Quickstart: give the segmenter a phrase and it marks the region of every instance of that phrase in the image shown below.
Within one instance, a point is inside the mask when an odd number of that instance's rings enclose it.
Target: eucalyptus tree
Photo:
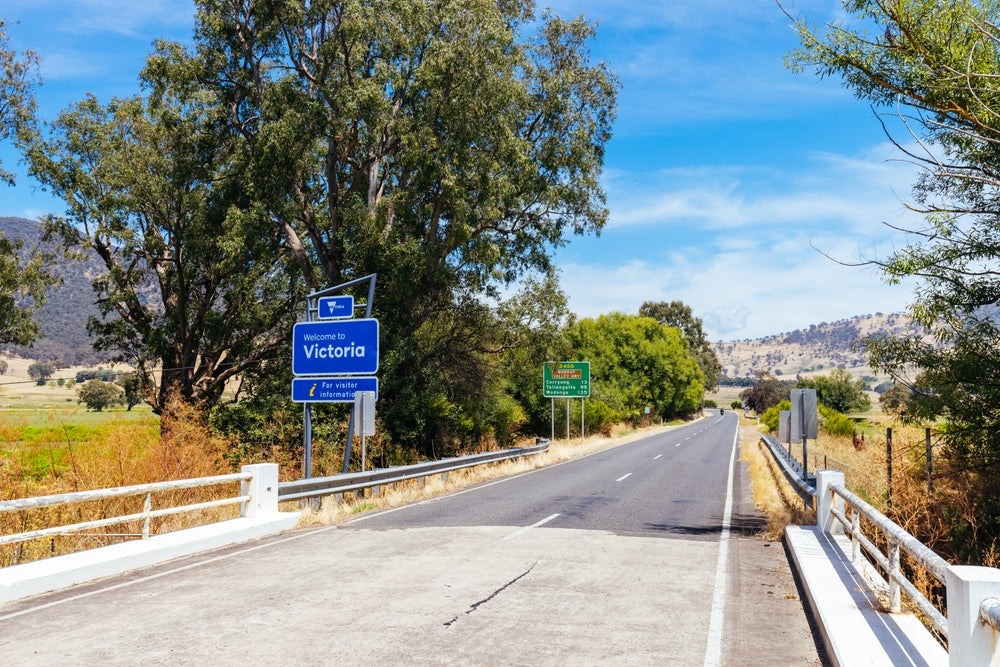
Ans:
[[[230,138],[214,122],[214,108],[197,95],[173,96],[160,91],[102,104],[91,95],[63,112],[49,129],[48,136],[26,147],[33,175],[67,203],[64,220],[76,233],[79,247],[97,252],[107,271],[94,279],[95,297],[104,317],[92,318],[88,326],[98,347],[135,366],[148,383],[156,382],[147,399],[158,414],[174,393],[187,402],[207,407],[219,401],[227,382],[259,367],[285,347],[293,316],[298,280],[281,259],[264,214],[246,196],[247,184],[239,171]]]
[[[591,362],[592,402],[605,404],[619,420],[635,421],[641,419],[647,406],[666,419],[693,414],[700,408],[704,392],[704,377],[679,329],[661,324],[651,317],[624,314],[615,312],[594,319],[586,318],[574,322],[565,330],[574,358]]]
[[[19,54],[11,48],[6,31],[6,21],[0,16],[0,142],[11,140],[18,132],[22,132],[33,123],[36,106],[34,90],[40,82],[38,71],[39,60],[37,54],[29,50]],[[14,175],[0,167],[0,181],[10,185],[14,184]]]
[[[32,313],[45,302],[47,288],[57,281],[48,268],[55,255],[44,253],[36,246],[28,245],[21,239],[7,238],[0,229],[0,344],[11,343],[18,345],[29,345],[39,334],[39,325],[32,320]],[[34,89],[39,84],[37,55],[30,51],[18,53],[11,48],[6,32],[4,19],[0,16],[0,142],[12,141],[16,136],[29,132],[34,120],[35,104]],[[0,183],[14,185],[14,174],[0,166]]]
[[[790,57],[795,67],[811,67],[824,76],[840,77],[849,89],[905,130],[893,137],[904,158],[923,168],[914,188],[911,208],[924,214],[925,224],[906,230],[911,241],[885,258],[871,260],[892,284],[913,276],[920,281],[909,313],[926,331],[903,337],[875,337],[867,342],[874,367],[890,372],[895,380],[915,390],[907,414],[919,418],[944,417],[951,454],[978,464],[1000,464],[1000,394],[995,383],[1000,363],[1000,320],[996,317],[1000,295],[1000,29],[997,25],[1000,5],[996,0],[956,0],[946,3],[923,0],[854,0],[842,3],[843,22],[822,29],[797,22],[803,46]]]
[[[705,377],[706,391],[711,391],[717,386],[722,373],[722,365],[704,331],[702,320],[694,315],[692,309],[681,301],[677,300],[670,302],[644,302],[638,311],[640,315],[654,318],[662,324],[680,329]]]
[[[548,271],[551,251],[572,234],[599,232],[607,217],[599,176],[614,114],[618,81],[603,64],[591,64],[587,47],[595,28],[584,20],[535,15],[533,3],[522,0],[313,1],[289,0],[199,0],[194,45],[160,44],[147,69],[160,88],[199,89],[209,96],[225,129],[239,140],[248,190],[311,289],[378,273],[376,311],[382,323],[380,409],[398,441],[420,447],[452,436],[444,422],[468,421],[476,395],[495,383],[498,319],[487,305],[507,285],[529,270]],[[450,413],[449,421],[432,415]]]

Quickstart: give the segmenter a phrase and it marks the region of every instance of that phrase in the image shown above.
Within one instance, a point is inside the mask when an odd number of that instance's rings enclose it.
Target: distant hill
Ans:
[[[55,274],[62,279],[62,284],[56,286],[50,291],[48,303],[35,314],[41,325],[43,335],[30,347],[10,346],[1,350],[5,355],[53,362],[63,366],[91,366],[106,362],[109,354],[95,352],[86,330],[88,318],[99,315],[92,287],[93,279],[104,272],[103,263],[95,256],[84,261],[64,261],[56,267]],[[13,239],[22,239],[28,244],[36,244],[41,234],[38,222],[16,217],[0,217],[0,232]]]
[[[790,332],[752,340],[714,343],[714,349],[723,366],[723,379],[753,378],[759,371],[769,371],[777,377],[827,373],[834,368],[855,369],[855,375],[870,373],[866,354],[853,346],[862,338],[881,333],[893,335],[913,331],[914,327],[907,315],[877,313],[829,323],[824,322]]]

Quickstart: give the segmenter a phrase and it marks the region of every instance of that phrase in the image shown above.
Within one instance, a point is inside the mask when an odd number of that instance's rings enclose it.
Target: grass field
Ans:
[[[82,367],[59,369],[50,381],[41,386],[29,378],[27,370],[32,361],[16,358],[0,357],[8,366],[7,372],[0,376],[0,421],[10,426],[53,427],[72,425],[92,426],[115,422],[129,422],[156,419],[148,405],[140,404],[128,411],[121,407],[100,412],[88,411],[85,406],[77,403],[77,393],[72,381]],[[64,380],[61,386],[56,381],[60,379]]]

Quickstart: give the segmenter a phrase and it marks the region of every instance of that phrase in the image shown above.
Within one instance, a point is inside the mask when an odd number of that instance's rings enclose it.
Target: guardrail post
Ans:
[[[249,495],[252,499],[241,503],[240,517],[252,517],[278,513],[278,465],[271,463],[246,465],[241,468],[242,472],[252,474],[253,478],[241,482],[241,495]]]
[[[953,667],[972,665],[994,665],[1000,663],[1000,644],[997,631],[980,619],[980,610],[983,600],[992,597],[1000,597],[1000,570],[981,566],[949,566],[946,572],[949,664]]]
[[[817,470],[816,477],[817,521],[817,526],[825,533],[843,533],[843,527],[830,510],[836,506],[836,498],[830,486],[835,483],[842,486],[844,482],[844,472],[837,470]]]

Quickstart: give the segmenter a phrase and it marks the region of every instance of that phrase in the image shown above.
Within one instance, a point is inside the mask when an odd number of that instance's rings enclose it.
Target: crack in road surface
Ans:
[[[477,610],[480,606],[492,600],[502,592],[530,573],[539,561],[535,561],[526,571],[514,578],[485,598],[471,605],[464,613],[467,615],[472,613]],[[443,624],[447,627],[455,623],[460,618],[459,614],[452,619]]]

